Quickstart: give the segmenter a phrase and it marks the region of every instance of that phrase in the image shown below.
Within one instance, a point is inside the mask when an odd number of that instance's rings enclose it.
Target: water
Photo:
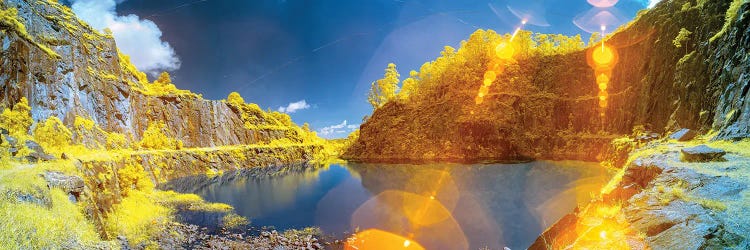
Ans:
[[[253,226],[271,226],[279,230],[318,226],[327,234],[343,237],[356,229],[376,228],[412,237],[429,249],[477,249],[481,247],[500,249],[505,246],[515,249],[526,249],[544,229],[580,204],[584,204],[609,178],[608,173],[595,163],[565,161],[561,162],[540,161],[520,164],[461,165],[455,164],[405,165],[363,164],[333,165],[324,168],[295,171],[282,176],[238,178],[230,182],[211,184],[194,192],[209,201],[226,203],[235,207],[237,213],[250,219]]]

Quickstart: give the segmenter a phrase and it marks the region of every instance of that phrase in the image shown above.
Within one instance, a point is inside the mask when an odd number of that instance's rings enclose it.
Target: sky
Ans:
[[[373,109],[365,99],[371,83],[381,77],[388,62],[394,62],[403,78],[426,62],[436,59],[445,45],[456,47],[477,29],[492,29],[501,33],[509,33],[519,26],[522,16],[529,20],[524,29],[542,33],[581,34],[585,42],[598,25],[589,21],[600,20],[611,23],[608,31],[633,18],[637,11],[653,6],[658,0],[332,0],[70,0],[61,2],[70,5],[77,15],[97,29],[110,28],[121,51],[130,55],[134,64],[153,78],[161,71],[169,71],[176,86],[198,93],[209,99],[224,99],[232,90],[240,93],[246,101],[256,103],[265,108],[288,113],[296,124],[308,123],[324,138],[344,137],[354,130]],[[608,16],[596,15],[607,10]],[[598,8],[592,5],[604,6],[614,4],[610,7]]]

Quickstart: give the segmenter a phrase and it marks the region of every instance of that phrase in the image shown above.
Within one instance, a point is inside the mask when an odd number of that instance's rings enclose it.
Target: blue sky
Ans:
[[[223,99],[232,91],[238,91],[246,100],[274,110],[284,107],[297,124],[307,122],[324,137],[344,137],[361,122],[363,116],[373,111],[365,99],[371,82],[381,77],[387,64],[394,62],[402,76],[436,57],[445,45],[456,46],[477,29],[493,29],[501,33],[510,32],[521,22],[511,11],[531,14],[532,23],[546,26],[528,25],[524,29],[546,33],[581,34],[586,42],[590,34],[573,24],[573,20],[594,8],[585,0],[328,0],[251,0],[245,1],[213,0],[76,0],[80,5],[74,11],[98,28],[125,23],[137,31],[129,35],[125,29],[114,30],[119,47],[142,59],[135,65],[154,72],[164,69],[171,72],[176,86],[203,94],[204,98]],[[624,22],[631,19],[637,11],[648,6],[647,0],[619,0],[614,7]],[[110,20],[100,20],[99,8],[111,14]],[[616,0],[588,0],[595,2],[611,2]]]

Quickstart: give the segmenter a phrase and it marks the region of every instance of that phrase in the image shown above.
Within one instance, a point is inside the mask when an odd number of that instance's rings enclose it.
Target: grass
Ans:
[[[68,195],[59,189],[49,189],[42,175],[46,170],[54,170],[69,173],[77,171],[71,161],[57,161],[41,163],[33,165],[8,160],[4,157],[3,162],[7,163],[6,168],[0,171],[0,249],[54,249],[58,248],[71,249],[86,249],[102,243],[92,222],[83,215],[84,203],[75,204],[68,200]],[[19,200],[22,196],[32,198],[29,200]]]
[[[706,142],[707,146],[721,149],[727,151],[727,152],[736,154],[747,157],[750,157],[750,139],[746,139],[739,141],[733,141],[721,140]]]
[[[130,192],[128,196],[123,199],[121,203],[115,205],[113,210],[106,219],[105,224],[107,232],[113,235],[124,235],[128,240],[131,245],[135,245],[144,244],[148,247],[156,247],[153,238],[168,222],[172,221],[172,209],[157,203],[147,193],[135,190]]]
[[[230,213],[226,215],[221,219],[222,226],[228,229],[236,229],[240,228],[249,224],[249,222],[246,218],[241,216],[234,213]]]

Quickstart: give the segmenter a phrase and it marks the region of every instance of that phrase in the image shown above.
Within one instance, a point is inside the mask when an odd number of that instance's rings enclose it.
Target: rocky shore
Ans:
[[[333,240],[322,235],[320,231],[315,228],[308,228],[301,230],[289,230],[282,232],[266,228],[259,228],[251,227],[240,229],[229,229],[223,228],[217,231],[191,224],[171,223],[168,227],[163,230],[158,242],[159,248],[164,249],[300,249],[305,250],[328,249],[335,246],[340,246],[342,242]],[[122,237],[117,237],[123,250],[136,249],[142,249],[139,246],[131,247],[126,238]]]
[[[684,142],[665,139],[648,143],[632,152],[620,172],[604,189],[600,198],[585,207],[580,207],[560,220],[544,232],[529,249],[561,249],[566,247],[595,249],[599,247],[614,249],[750,249],[750,207],[750,153],[748,140],[736,142],[697,140]]]

